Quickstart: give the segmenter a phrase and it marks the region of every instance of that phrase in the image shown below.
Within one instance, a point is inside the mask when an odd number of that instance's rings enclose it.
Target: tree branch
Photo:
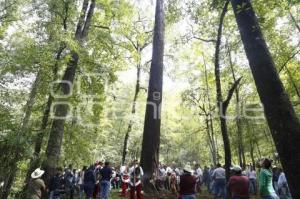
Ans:
[[[211,43],[216,43],[216,40],[214,39],[205,39],[195,36],[193,36],[193,38],[204,42]]]
[[[227,98],[226,99],[223,103],[223,110],[225,113],[227,109],[231,99],[235,90],[238,86],[242,78],[241,76],[240,78],[235,81],[234,84],[233,84],[228,92]]]
[[[96,3],[96,0],[92,0],[91,3],[90,7],[88,11],[86,20],[84,24],[84,26],[82,32],[82,38],[83,38],[87,37],[91,23],[94,12],[95,7]]]
[[[296,27],[300,34],[300,28],[299,24],[298,24],[296,19],[293,15],[289,9],[289,14]]]
[[[103,29],[110,30],[110,27],[101,25],[94,25],[92,26],[98,28]]]
[[[288,58],[284,63],[285,64],[282,64],[280,68],[278,73],[281,73],[282,71],[286,66],[289,62],[290,61],[300,52],[300,50],[297,51]]]

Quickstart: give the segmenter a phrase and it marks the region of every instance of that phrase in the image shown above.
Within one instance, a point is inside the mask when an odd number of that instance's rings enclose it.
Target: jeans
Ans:
[[[84,185],[82,184],[79,185],[78,195],[78,199],[82,199],[83,198],[82,194],[83,196],[84,189]]]
[[[256,179],[250,179],[249,182],[250,183],[249,190],[250,194],[256,195],[257,191],[257,184]]]
[[[86,195],[86,199],[90,199],[92,196],[94,189],[94,187],[90,186],[84,186],[84,191]]]
[[[263,199],[279,199],[279,198],[276,194],[272,194],[272,195],[264,197],[261,198]]]
[[[219,195],[219,194],[221,191],[222,199],[224,199],[226,198],[226,180],[224,179],[216,179],[214,185],[214,199],[217,199]]]
[[[182,199],[196,199],[196,198],[195,194],[190,194],[192,195],[182,195]]]
[[[60,194],[55,193],[58,191],[50,191],[49,195],[49,199],[60,199],[60,197],[61,199]]]
[[[60,199],[60,197],[61,199],[60,194],[58,190],[53,190],[55,191],[50,191],[49,195],[49,199]]]
[[[101,181],[101,189],[100,193],[99,197],[100,195],[99,199],[103,199],[104,196],[106,198],[104,199],[109,199],[110,185],[110,181]]]

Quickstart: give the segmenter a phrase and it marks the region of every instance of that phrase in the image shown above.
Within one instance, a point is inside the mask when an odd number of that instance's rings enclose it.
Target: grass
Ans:
[[[167,194],[158,194],[160,195],[152,196],[148,196],[144,195],[143,198],[144,199],[177,199],[177,197],[170,195],[172,194],[165,195]],[[125,199],[124,197],[120,197],[119,195],[119,191],[117,190],[113,190],[111,193],[110,199]],[[197,195],[197,199],[213,199],[213,195],[211,194],[205,193],[205,192],[202,194]],[[260,197],[256,197],[252,196],[251,199],[260,199]],[[130,197],[125,198],[127,199]]]

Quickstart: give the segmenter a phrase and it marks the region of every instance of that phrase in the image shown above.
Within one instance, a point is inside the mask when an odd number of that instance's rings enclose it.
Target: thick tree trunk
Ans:
[[[63,138],[64,132],[65,119],[68,114],[69,108],[65,103],[68,103],[68,99],[59,99],[60,104],[56,105],[55,113],[54,114],[55,118],[53,120],[50,132],[48,143],[46,150],[46,158],[43,163],[43,167],[46,171],[44,177],[46,184],[50,178],[54,173],[56,167],[58,166],[60,157]],[[87,37],[94,12],[95,4],[95,0],[84,0],[82,7],[81,15],[78,22],[76,31],[75,38],[79,43],[81,45]],[[67,66],[67,68],[62,79],[65,82],[70,82],[70,87],[68,84],[62,83],[60,86],[61,93],[64,95],[69,95],[73,85],[74,77],[75,79],[76,70],[78,65],[79,57],[78,53],[72,50],[71,54],[71,58]]]
[[[215,52],[215,80],[216,84],[217,102],[219,113],[218,111],[219,115],[221,130],[224,145],[225,159],[226,179],[228,180],[230,175],[231,157],[231,152],[229,136],[227,131],[226,114],[226,110],[229,103],[229,100],[227,104],[227,106],[223,101],[221,85],[221,80],[220,67],[219,58],[222,33],[223,25],[229,2],[230,1],[226,1],[221,14],[217,37],[216,47]]]
[[[141,164],[144,170],[144,175],[143,179],[145,191],[150,191],[151,187],[150,180],[154,172],[158,167],[159,163],[160,132],[161,118],[160,116],[161,112],[162,93],[163,77],[163,68],[164,46],[164,5],[164,0],[157,0],[156,5],[155,24],[154,31],[153,46],[152,59],[150,71],[150,75],[148,92],[144,129],[142,146],[141,159]]]
[[[25,113],[17,135],[17,140],[16,147],[14,153],[14,160],[10,166],[10,171],[8,175],[8,176],[4,182],[3,190],[1,194],[1,199],[5,199],[9,196],[18,168],[18,164],[21,159],[22,153],[21,141],[23,136],[27,133],[29,123],[34,103],[35,103],[36,98],[39,85],[41,78],[42,72],[42,68],[40,68],[38,72],[35,80],[32,86],[30,94],[25,107]]]
[[[250,0],[231,0],[245,50],[260,98],[264,106],[265,114],[277,149],[281,160],[282,165],[286,175],[293,198],[300,198],[300,180],[299,182],[300,175],[298,165],[300,165],[300,149],[297,144],[300,143],[300,124],[292,105],[276,70],[275,64],[269,51],[260,29],[259,24],[252,6]]]

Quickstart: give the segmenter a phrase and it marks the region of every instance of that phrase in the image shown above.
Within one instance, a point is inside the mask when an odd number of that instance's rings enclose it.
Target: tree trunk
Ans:
[[[210,117],[206,115],[206,120],[205,118],[206,126],[207,136],[209,147],[211,154],[213,164],[216,165],[217,163],[216,158],[216,154],[214,146],[214,141],[211,134],[210,129],[209,118],[207,117]]]
[[[231,0],[245,50],[261,101],[264,106],[265,114],[278,152],[281,160],[282,165],[286,175],[293,198],[300,198],[300,180],[299,182],[300,175],[298,166],[300,163],[300,149],[297,144],[300,143],[300,124],[292,105],[276,70],[275,64],[269,51],[260,29],[259,24],[252,6],[250,0]],[[290,157],[292,153],[293,158]]]
[[[143,179],[145,191],[151,191],[150,179],[157,168],[159,163],[160,132],[161,119],[160,114],[161,116],[162,89],[163,81],[163,68],[164,46],[164,5],[164,0],[157,0],[156,7],[155,22],[153,43],[152,62],[151,61],[150,75],[148,92],[144,129],[142,146],[141,159],[141,164],[144,170],[144,175]]]
[[[49,137],[48,144],[46,150],[46,158],[43,163],[43,167],[46,171],[44,177],[46,183],[49,182],[50,177],[54,174],[55,170],[59,163],[64,132],[64,127],[67,114],[68,116],[69,107],[64,103],[68,103],[68,99],[59,99],[59,104],[56,105],[55,113],[54,114],[56,118],[54,118],[52,124]],[[81,15],[78,22],[76,31],[75,38],[79,43],[82,47],[82,44],[87,37],[94,12],[95,4],[95,0],[91,0],[90,6],[88,7],[90,0],[84,0],[82,7]],[[69,82],[71,86],[61,82],[60,89],[63,95],[69,95],[72,88],[69,87],[74,85],[73,84],[79,59],[79,54],[73,50],[71,53],[71,58],[67,65],[67,68],[62,79],[65,82]]]
[[[228,180],[230,175],[231,157],[231,153],[230,142],[227,130],[226,115],[226,111],[227,107],[223,101],[221,85],[221,79],[219,58],[222,33],[223,25],[229,2],[230,1],[226,1],[224,6],[220,17],[220,21],[218,31],[216,46],[215,51],[215,76],[217,99],[217,104],[218,106],[220,123],[222,136],[224,145],[225,159],[226,179]],[[228,106],[229,102],[229,100],[227,104]]]
[[[139,62],[137,66],[137,78],[136,82],[134,98],[133,99],[132,106],[131,115],[134,116],[136,112],[136,104],[139,92],[140,92],[140,85],[141,67],[141,60],[139,60]],[[129,135],[132,129],[133,123],[134,122],[133,119],[131,119],[128,125],[128,127],[124,140],[123,150],[122,157],[122,165],[126,164],[125,163],[127,152],[127,148],[129,137]],[[138,53],[140,53],[139,51]]]
[[[14,153],[14,160],[10,166],[10,171],[8,175],[8,176],[4,182],[3,190],[1,194],[1,199],[7,199],[10,193],[18,168],[18,164],[21,159],[22,154],[21,139],[23,135],[27,132],[30,119],[34,103],[35,103],[36,98],[39,85],[41,78],[42,72],[42,68],[40,68],[38,72],[35,80],[32,86],[30,94],[25,107],[25,113],[17,135],[17,140],[16,147]]]
[[[25,180],[25,185],[29,182],[31,173],[38,167],[40,166],[40,153],[42,146],[42,145],[46,131],[47,126],[50,113],[51,105],[52,107],[53,98],[51,95],[51,93],[49,93],[49,94],[45,110],[44,111],[43,117],[42,119],[41,128],[39,132],[36,136],[35,143],[34,152],[33,156],[30,161],[29,166]],[[66,46],[63,43],[58,50],[56,54],[56,61],[53,68],[53,76],[54,74],[53,80],[56,80],[57,76],[58,66],[58,62],[61,58],[61,56]]]
[[[240,106],[240,95],[239,88],[241,87],[237,87],[236,91],[235,89],[236,105],[236,119],[237,133],[237,137],[238,153],[239,165],[243,168],[245,168],[246,161],[245,159],[244,148],[243,135],[242,124]],[[229,58],[230,66],[231,71],[234,82],[238,81],[237,80],[236,75],[234,70],[234,66],[232,60],[231,53],[231,49],[228,49],[228,54]]]
[[[209,136],[211,137],[212,147],[212,156],[214,167],[218,162],[218,155],[216,147],[216,141],[213,124],[212,113],[212,108],[210,96],[209,86],[208,81],[208,77],[206,63],[204,63],[205,75],[206,92],[208,104],[209,112],[209,114],[206,121],[208,126],[207,125]]]

